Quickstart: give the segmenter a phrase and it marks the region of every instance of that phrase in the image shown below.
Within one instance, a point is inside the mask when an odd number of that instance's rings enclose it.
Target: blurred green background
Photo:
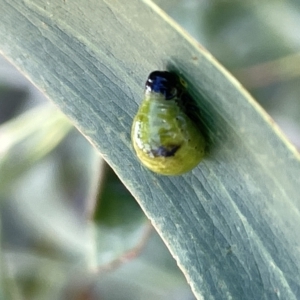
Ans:
[[[113,172],[85,139],[53,105],[30,82],[2,57],[0,57],[0,186],[1,212],[1,267],[3,299],[120,299],[143,300],[154,299],[190,300],[195,299],[183,276],[161,240],[154,231],[136,202]],[[255,1],[197,0],[161,0],[156,3],[181,25],[224,65],[245,87],[268,112],[294,145],[300,149],[300,2],[290,0]]]

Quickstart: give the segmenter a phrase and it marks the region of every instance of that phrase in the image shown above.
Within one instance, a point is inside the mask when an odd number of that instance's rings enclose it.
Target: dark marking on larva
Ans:
[[[180,145],[171,145],[173,146],[163,147],[165,146],[160,146],[156,149],[152,149],[151,151],[154,156],[157,157],[170,157],[174,156],[176,152],[177,152],[180,147]]]

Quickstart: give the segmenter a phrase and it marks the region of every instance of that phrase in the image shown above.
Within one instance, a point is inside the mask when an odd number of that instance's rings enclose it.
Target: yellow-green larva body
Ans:
[[[164,88],[162,91],[159,81],[159,88],[156,86],[152,89],[146,87],[145,97],[133,121],[132,129],[131,133],[133,146],[140,161],[148,168],[154,172],[165,175],[178,175],[189,171],[195,167],[202,160],[205,150],[205,142],[200,130],[178,105],[179,100],[179,96],[166,94]],[[167,100],[166,95],[169,97]]]

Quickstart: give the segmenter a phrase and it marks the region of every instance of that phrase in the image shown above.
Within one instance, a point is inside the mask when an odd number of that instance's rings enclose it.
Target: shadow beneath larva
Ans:
[[[214,117],[215,113],[210,103],[209,98],[200,92],[199,93],[199,88],[196,88],[192,78],[185,74],[177,67],[173,64],[169,63],[166,66],[166,70],[175,74],[183,79],[187,84],[187,90],[182,97],[182,102],[185,107],[185,111],[188,116],[197,126],[204,137],[206,143],[205,150],[205,156],[206,158],[211,156],[216,148],[216,136],[218,131],[218,127],[216,123],[217,119]]]

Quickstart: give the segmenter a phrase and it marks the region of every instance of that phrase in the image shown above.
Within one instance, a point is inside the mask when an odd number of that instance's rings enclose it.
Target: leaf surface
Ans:
[[[151,2],[134,0],[122,1],[35,0],[15,1],[0,0],[0,51],[12,62],[61,109],[100,152],[135,197],[165,242],[190,283],[197,299],[300,299],[299,230],[300,226],[299,199],[300,170],[299,155],[283,136],[267,115],[232,76],[204,49]],[[165,177],[154,174],[142,167],[135,156],[130,139],[131,123],[143,96],[144,83],[150,71],[167,68],[176,70],[188,81],[190,92],[201,110],[209,147],[207,155],[197,168],[185,175],[176,177]]]

